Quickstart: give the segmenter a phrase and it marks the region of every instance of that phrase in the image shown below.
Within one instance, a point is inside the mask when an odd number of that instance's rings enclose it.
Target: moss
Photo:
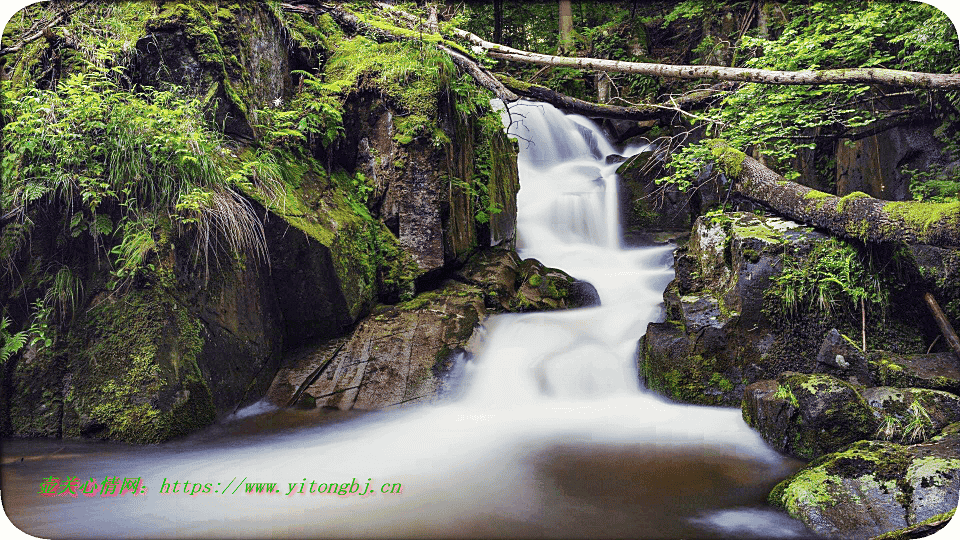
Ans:
[[[811,189],[805,194],[803,198],[807,200],[819,200],[834,197],[834,195],[820,191]]]
[[[103,430],[91,435],[138,443],[158,442],[191,432],[213,421],[215,414],[210,390],[200,373],[197,357],[203,345],[200,322],[182,306],[158,289],[134,290],[117,301],[106,301],[88,311],[71,338],[71,349],[90,367],[82,372],[73,392],[72,405],[81,417],[88,417]]]
[[[707,141],[707,145],[722,171],[730,178],[739,178],[742,172],[743,162],[746,157],[744,153],[732,147],[725,141],[716,139]]]
[[[862,192],[856,191],[845,196],[839,199],[837,205],[837,211],[841,213],[843,212],[845,207],[852,201],[863,198],[871,198],[868,194]]]
[[[944,227],[954,231],[960,230],[960,202],[944,203],[928,203],[911,201],[909,202],[889,202],[884,205],[883,210],[893,218],[901,220],[916,234],[919,241],[930,241],[933,228]]]
[[[799,518],[805,509],[829,507],[835,506],[843,499],[856,496],[844,488],[843,478],[856,479],[863,484],[872,484],[883,492],[909,493],[909,486],[904,478],[912,457],[901,445],[863,441],[853,444],[844,451],[826,455],[816,460],[779,484],[772,490],[768,498],[769,502],[788,511],[794,518]]]
[[[731,392],[736,386],[717,369],[717,358],[697,354],[684,357],[680,362],[670,362],[676,369],[647,369],[646,374],[648,387],[680,402],[707,405],[737,405],[740,401],[741,395],[732,396]]]
[[[937,530],[953,518],[956,511],[955,509],[948,512],[936,515],[928,519],[910,526],[873,537],[871,540],[906,540],[926,536],[932,531],[927,529],[927,527],[934,526],[939,526],[931,530]]]
[[[428,137],[439,146],[450,141],[437,124],[439,98],[448,88],[452,78],[456,76],[456,69],[447,55],[431,48],[424,48],[409,42],[395,42],[379,43],[362,36],[339,41],[325,68],[327,84],[345,94],[365,88],[375,89],[380,92],[396,106],[408,112],[394,118],[396,130],[394,139],[401,144],[409,144],[416,137]]]

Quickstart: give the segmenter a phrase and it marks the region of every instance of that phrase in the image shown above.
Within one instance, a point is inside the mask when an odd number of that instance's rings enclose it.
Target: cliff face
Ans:
[[[18,436],[93,437],[152,443],[185,434],[262,397],[279,369],[284,352],[305,344],[345,338],[374,306],[412,300],[437,286],[478,251],[494,245],[512,248],[518,184],[514,142],[508,141],[486,96],[446,59],[412,45],[382,43],[346,34],[328,18],[305,19],[256,3],[141,3],[133,8],[91,6],[81,9],[43,38],[2,59],[7,97],[4,109],[6,151],[4,207],[13,209],[0,222],[5,269],[0,290],[10,333],[25,331],[31,343],[2,365],[3,432]],[[6,29],[16,40],[48,7],[26,7],[24,28]],[[79,22],[102,33],[94,39],[77,31]],[[31,129],[31,123],[55,126],[42,134]],[[438,347],[428,362],[444,363]]]

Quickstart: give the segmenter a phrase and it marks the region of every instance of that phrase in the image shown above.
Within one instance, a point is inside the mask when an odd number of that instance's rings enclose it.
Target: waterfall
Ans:
[[[521,187],[518,197],[518,251],[595,285],[601,306],[558,312],[497,315],[486,323],[484,343],[476,356],[466,362],[462,396],[450,402],[374,414],[296,431],[275,424],[270,415],[254,415],[236,422],[261,422],[258,435],[231,435],[229,426],[219,426],[203,437],[135,450],[120,445],[68,446],[66,458],[19,469],[4,479],[17,507],[7,507],[15,522],[34,534],[58,537],[504,537],[612,537],[764,538],[806,536],[803,526],[765,505],[767,491],[798,466],[769,449],[741,419],[739,410],[676,404],[638,387],[635,350],[648,322],[661,317],[661,295],[671,276],[672,246],[629,249],[621,247],[615,168],[604,159],[617,151],[593,122],[543,104],[523,102],[511,105],[509,133],[519,136]],[[77,500],[43,498],[36,495],[39,478],[49,475],[142,477],[151,491],[143,497]],[[354,482],[360,485],[402,484],[402,493],[344,496],[288,492],[322,482]],[[161,480],[210,484],[214,492],[194,495],[160,493]],[[248,495],[219,492],[246,482],[276,482],[280,494]]]

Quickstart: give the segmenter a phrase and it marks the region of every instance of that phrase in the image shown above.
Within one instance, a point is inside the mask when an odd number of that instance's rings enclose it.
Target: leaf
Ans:
[[[110,235],[113,231],[113,224],[111,220],[108,216],[101,214],[97,214],[95,221],[95,226],[97,231],[102,235]]]

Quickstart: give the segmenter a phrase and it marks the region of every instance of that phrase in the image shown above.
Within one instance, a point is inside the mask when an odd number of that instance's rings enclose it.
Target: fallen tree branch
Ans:
[[[509,89],[496,77],[491,74],[475,61],[462,54],[440,44],[439,49],[447,53],[458,67],[470,75],[482,86],[490,90],[500,99],[505,102],[512,102],[521,98]]]
[[[948,344],[956,356],[958,361],[960,361],[960,341],[950,322],[931,293],[927,292],[924,296],[926,302],[931,313],[935,319],[940,329]]]
[[[19,51],[27,44],[40,38],[53,27],[60,24],[69,16],[92,2],[92,0],[86,0],[74,6],[59,13],[47,24],[32,34],[29,35],[15,45],[0,49],[0,55],[12,53]]]
[[[916,72],[877,68],[860,68],[817,70],[783,71],[716,66],[703,66],[644,63],[589,58],[565,57],[526,52],[522,54],[502,52],[499,48],[488,48],[487,53],[491,57],[499,59],[543,65],[589,70],[640,74],[658,77],[686,79],[705,79],[783,85],[871,84],[889,85],[912,88],[926,88],[949,89],[960,88],[960,74],[943,74]]]
[[[712,140],[708,144],[718,165],[728,178],[735,180],[734,189],[744,197],[761,203],[789,218],[827,230],[838,236],[869,242],[899,242],[953,247],[960,246],[960,203],[891,202],[873,198],[863,193],[857,192],[841,197],[818,191],[785,179],[756,160],[729,146],[724,140]]]

